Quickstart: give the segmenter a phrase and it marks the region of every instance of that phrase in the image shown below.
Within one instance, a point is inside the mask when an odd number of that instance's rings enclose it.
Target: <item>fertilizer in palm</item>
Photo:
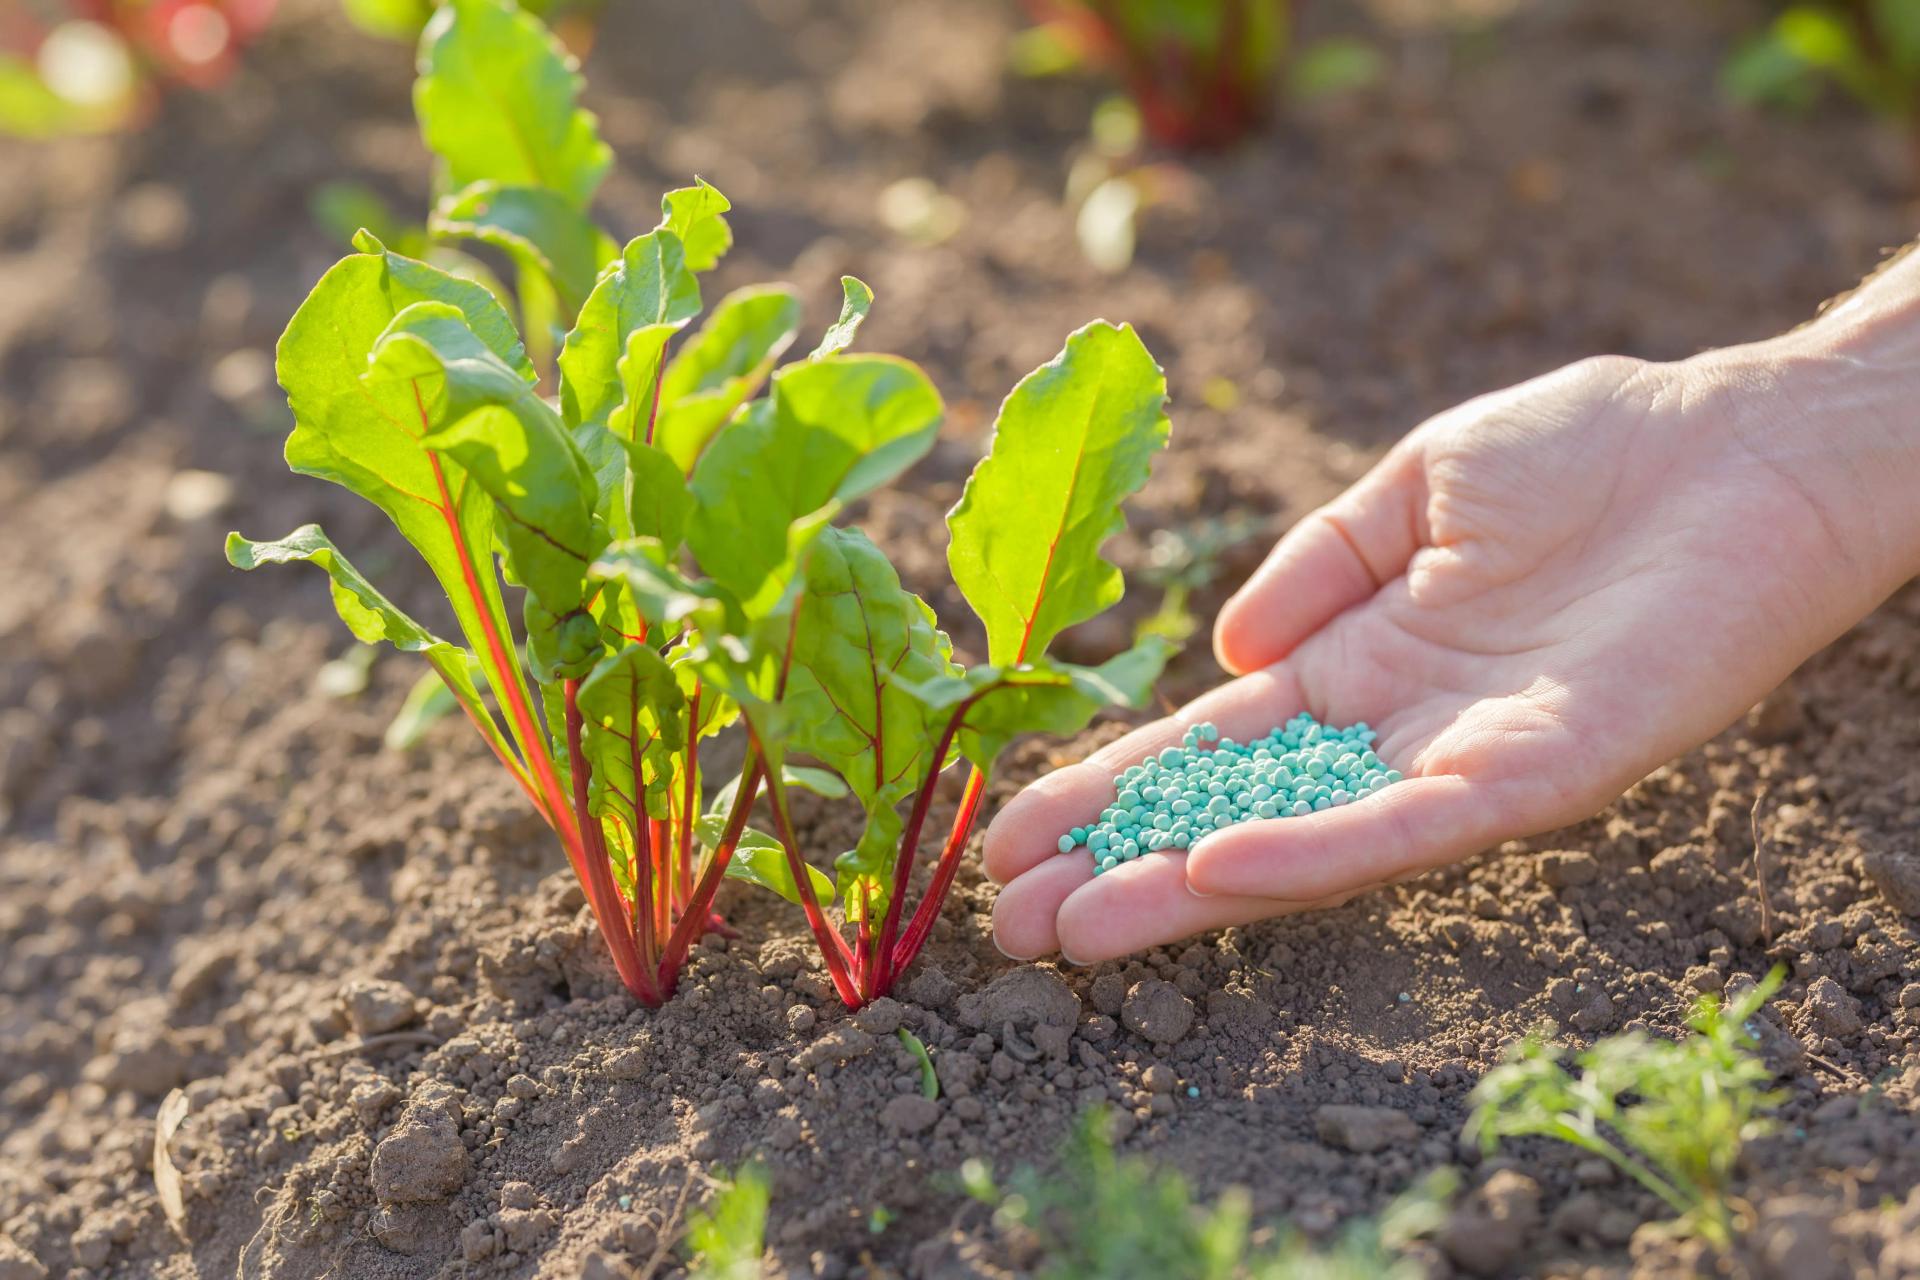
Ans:
[[[1304,711],[1264,737],[1242,744],[1222,737],[1211,722],[1191,726],[1180,746],[1170,747],[1127,768],[1115,778],[1116,798],[1094,824],[1072,828],[1057,841],[1062,854],[1084,846],[1093,854],[1097,875],[1152,851],[1188,848],[1210,832],[1243,822],[1295,817],[1351,803],[1403,779],[1401,772],[1389,768],[1371,748],[1377,734],[1363,721],[1344,729],[1322,724]]]

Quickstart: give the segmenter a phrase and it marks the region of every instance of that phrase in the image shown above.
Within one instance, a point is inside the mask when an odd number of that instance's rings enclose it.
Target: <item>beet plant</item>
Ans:
[[[328,573],[335,607],[358,639],[421,654],[564,847],[625,986],[649,1006],[667,1000],[728,876],[770,889],[803,908],[838,993],[853,1007],[887,991],[925,944],[960,865],[995,757],[1020,732],[1075,733],[1105,704],[1143,702],[1168,650],[1154,637],[1093,669],[1048,658],[1054,636],[1117,602],[1124,584],[1100,552],[1168,434],[1164,377],[1131,328],[1094,322],[1014,389],[948,523],[952,578],[983,624],[987,662],[963,669],[933,615],[865,535],[834,520],[929,451],[943,418],[939,393],[909,361],[849,352],[873,295],[849,277],[839,318],[806,356],[776,368],[799,330],[800,300],[784,285],[739,289],[706,309],[701,278],[731,247],[727,199],[704,182],[666,194],[660,224],[619,246],[586,213],[609,159],[570,63],[535,19],[498,0],[449,0],[425,31],[415,103],[441,179],[434,234],[491,244],[517,267],[522,329],[494,290],[390,249],[369,233],[317,284],[280,339],[277,370],[295,420],[285,451],[291,469],[338,483],[380,507],[419,553],[447,597],[464,644],[446,640],[399,610],[312,524],[270,543],[229,535],[227,555],[237,567],[305,560]],[[864,833],[828,876],[807,861],[792,814],[794,786],[859,805]],[[906,902],[943,771],[965,760],[970,772],[917,906]],[[744,739],[738,776],[709,778],[703,742],[725,731]],[[551,323],[548,376],[532,329]],[[763,795],[767,820],[748,825]]]

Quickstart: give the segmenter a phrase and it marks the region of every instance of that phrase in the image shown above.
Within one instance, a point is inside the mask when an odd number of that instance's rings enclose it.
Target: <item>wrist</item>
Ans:
[[[1704,353],[1673,366],[1688,397],[1707,396],[1724,409],[1727,427],[1744,452],[1793,482],[1838,545],[1874,604],[1920,572],[1920,254],[1909,254],[1808,326],[1768,341]]]

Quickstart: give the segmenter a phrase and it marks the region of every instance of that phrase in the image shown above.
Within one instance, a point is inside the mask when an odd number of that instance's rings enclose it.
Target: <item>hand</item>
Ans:
[[[1920,448],[1901,398],[1915,394],[1912,374],[1865,392],[1859,359],[1798,335],[1666,366],[1613,357],[1591,360],[1447,412],[1412,432],[1351,490],[1292,529],[1217,619],[1215,652],[1236,680],[1033,785],[1001,812],[986,836],[985,868],[1003,887],[993,915],[998,946],[1018,959],[1054,952],[1086,965],[1205,930],[1330,905],[1513,838],[1557,828],[1594,814],[1653,768],[1719,731],[1916,571],[1914,532],[1893,529],[1920,479]],[[1374,748],[1405,780],[1350,806],[1216,831],[1189,850],[1151,853],[1096,878],[1088,852],[1057,853],[1055,839],[1113,800],[1112,776],[1207,719],[1238,741],[1261,735],[1304,708],[1330,724],[1366,720],[1381,734]],[[1903,487],[1862,482],[1869,470],[1904,468]],[[1806,408],[1845,401],[1846,421]]]

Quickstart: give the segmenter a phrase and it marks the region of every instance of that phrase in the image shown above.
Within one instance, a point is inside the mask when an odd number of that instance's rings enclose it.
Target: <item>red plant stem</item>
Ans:
[[[658,1007],[662,1000],[636,949],[634,937],[623,912],[613,909],[620,899],[601,831],[588,809],[588,765],[581,746],[583,721],[577,705],[579,680],[570,678],[563,681],[568,750],[572,775],[575,816],[587,841],[584,854],[587,865],[586,890],[590,905],[623,982],[638,999],[651,1007]]]
[[[572,825],[558,780],[541,736],[536,732],[517,660],[511,657],[491,617],[470,548],[458,520],[438,453],[426,450],[440,498],[438,508],[446,524],[482,634],[500,692],[506,703],[522,749],[546,799],[553,824],[561,837],[578,874],[583,871],[584,848],[581,831]],[[431,425],[416,382],[413,392],[424,429]]]
[[[658,935],[663,937],[667,935],[674,918],[673,913],[675,884],[671,869],[671,847],[667,824],[661,820],[648,818],[649,844],[657,890],[653,907]]]
[[[953,741],[974,699],[968,698],[957,707],[944,728],[933,753],[929,771],[917,795],[904,830],[892,877],[893,890],[878,941],[876,969],[865,984],[868,997],[886,991],[902,966],[895,964],[894,945],[904,904],[904,898],[912,872],[924,823]]]
[[[652,832],[646,818],[641,768],[642,760],[635,730],[637,719],[637,713],[629,720],[629,745],[635,797],[635,820],[632,827],[634,898],[632,914],[638,936],[638,952],[644,964],[651,966],[657,963],[658,939],[664,931],[658,928],[653,904],[661,888],[654,873]]]
[[[888,984],[909,967],[925,944],[959,868],[962,853],[971,835],[985,783],[985,775],[977,765],[972,770],[953,826],[928,890],[902,938],[888,976]]]
[[[692,896],[675,926],[661,959],[659,975],[663,991],[670,996],[677,981],[678,973],[692,942],[703,931],[713,899],[742,832],[765,771],[764,761],[755,749],[750,755],[746,771],[718,845]]]
[[[865,1003],[853,978],[852,970],[857,962],[841,935],[828,921],[813,890],[808,870],[800,854],[785,801],[784,789],[777,779],[769,779],[769,790],[776,826],[802,906],[838,994],[849,1008],[858,1009]]]
[[[683,905],[692,888],[692,834],[694,810],[699,799],[698,784],[699,737],[702,687],[697,678],[689,699],[687,756],[678,835],[678,855],[679,899]]]

